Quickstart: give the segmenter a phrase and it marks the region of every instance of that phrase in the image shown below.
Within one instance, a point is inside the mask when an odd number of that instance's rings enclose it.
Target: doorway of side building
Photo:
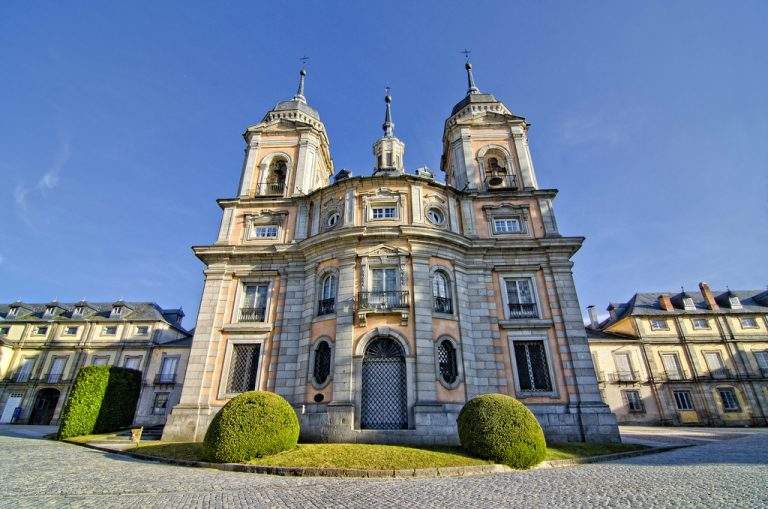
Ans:
[[[406,429],[408,424],[407,403],[406,367],[403,349],[396,341],[390,338],[378,338],[371,342],[366,349],[362,364],[362,388],[360,426],[364,429]]]
[[[60,396],[60,391],[53,388],[44,388],[39,391],[35,399],[31,415],[30,414],[29,424],[36,425],[49,425],[53,417],[54,412]]]

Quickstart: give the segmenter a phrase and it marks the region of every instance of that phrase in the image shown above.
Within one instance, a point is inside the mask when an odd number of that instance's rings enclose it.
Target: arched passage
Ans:
[[[48,425],[51,421],[60,396],[60,391],[53,388],[44,388],[37,393],[30,418],[29,423],[35,425]]]
[[[360,427],[364,429],[406,429],[408,424],[406,366],[403,348],[396,340],[388,337],[379,337],[370,342],[366,348],[362,363],[362,385]]]

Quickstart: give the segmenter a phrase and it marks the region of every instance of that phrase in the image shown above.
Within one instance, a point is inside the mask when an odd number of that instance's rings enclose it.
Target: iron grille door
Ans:
[[[367,350],[363,361],[362,374],[361,429],[405,429],[408,423],[407,414],[406,369],[402,350],[393,340],[381,339],[373,342]]]

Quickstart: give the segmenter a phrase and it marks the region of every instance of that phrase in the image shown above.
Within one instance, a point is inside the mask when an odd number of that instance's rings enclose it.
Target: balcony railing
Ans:
[[[699,378],[709,380],[719,380],[730,379],[734,378],[734,377],[731,371],[725,368],[713,370],[699,376]]]
[[[537,307],[535,303],[508,303],[509,315],[510,319],[538,318]]]
[[[323,299],[319,300],[318,307],[318,316],[326,315],[331,314],[335,312],[335,298],[330,298],[328,299]]]
[[[654,378],[658,381],[687,381],[691,380],[690,376],[683,372],[665,372],[654,375]]]
[[[57,384],[62,382],[63,380],[63,373],[51,372],[43,376],[43,382],[50,384]]]
[[[239,322],[264,322],[266,314],[266,307],[260,307],[256,308],[252,307],[245,307],[240,309],[239,318]]]
[[[15,373],[11,375],[6,379],[11,383],[26,383],[30,381],[31,377],[31,373]]]
[[[373,292],[360,292],[358,296],[357,307],[358,310],[369,310],[373,311],[396,310],[408,308],[408,291],[375,291]]]
[[[448,314],[453,314],[452,303],[452,299],[444,297],[434,297],[434,301],[433,308],[434,312]]]
[[[513,190],[518,188],[515,176],[513,175],[497,174],[499,175],[486,175],[485,181],[486,189],[489,190]]]
[[[638,372],[634,371],[617,371],[619,372],[609,373],[609,380],[614,383],[631,383],[638,382],[640,379]]]
[[[284,194],[285,186],[285,182],[270,182],[258,184],[257,194],[263,196],[281,196]]]
[[[155,377],[154,382],[156,385],[160,385],[164,384],[168,385],[176,383],[176,373],[158,373]]]

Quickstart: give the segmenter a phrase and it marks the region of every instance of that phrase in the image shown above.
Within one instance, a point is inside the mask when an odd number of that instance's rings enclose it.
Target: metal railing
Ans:
[[[517,189],[518,187],[515,175],[496,174],[498,175],[486,175],[485,180],[485,184],[486,190],[502,190]]]
[[[49,384],[57,384],[63,382],[63,373],[50,372],[43,377],[42,381]]]
[[[359,292],[356,309],[361,310],[387,310],[404,309],[409,307],[408,302],[408,291],[374,291],[372,292]]]
[[[690,376],[684,372],[679,372],[675,373],[675,372],[670,373],[665,372],[654,375],[654,378],[658,381],[687,381],[692,380]]]
[[[252,307],[245,307],[240,309],[239,316],[239,322],[264,322],[266,315],[266,307],[260,307],[256,308]]]
[[[318,307],[318,316],[320,316],[335,313],[335,298],[330,298],[328,299],[323,299],[319,300]]]
[[[433,310],[438,313],[451,314],[453,313],[452,304],[452,299],[445,297],[434,297]]]
[[[257,195],[264,196],[280,196],[284,194],[285,186],[285,182],[269,182],[258,184],[257,189]]]
[[[535,303],[508,303],[509,312],[509,316],[511,319],[532,318],[538,318],[537,307]]]
[[[614,372],[609,374],[609,378],[610,382],[619,383],[632,383],[640,381],[639,373],[633,370],[634,371],[620,371]]]
[[[159,373],[155,375],[154,384],[176,384],[176,373]]]
[[[713,370],[699,376],[700,379],[711,380],[721,380],[730,379],[734,378],[733,373],[729,370],[725,368]]]

